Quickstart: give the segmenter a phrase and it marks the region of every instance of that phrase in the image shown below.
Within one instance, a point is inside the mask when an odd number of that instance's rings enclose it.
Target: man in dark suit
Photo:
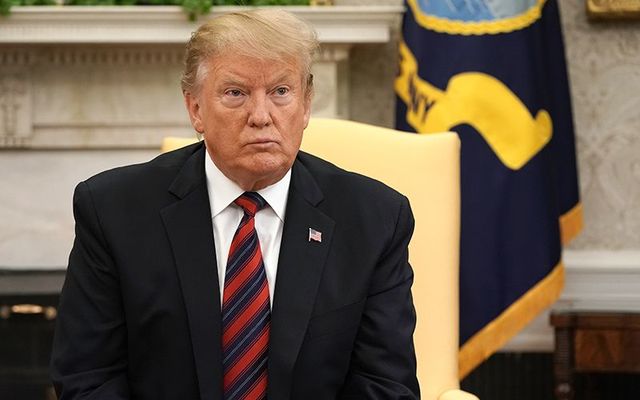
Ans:
[[[406,249],[413,229],[413,220],[407,199],[379,182],[354,174],[299,151],[303,131],[309,120],[312,91],[311,60],[318,44],[312,29],[295,17],[282,11],[261,10],[224,15],[202,26],[188,43],[182,87],[192,124],[205,141],[161,156],[149,162],[104,172],[78,185],[74,198],[76,237],[61,298],[51,366],[54,384],[61,399],[343,399],[419,399],[412,335],[416,321],[410,291],[413,278]]]

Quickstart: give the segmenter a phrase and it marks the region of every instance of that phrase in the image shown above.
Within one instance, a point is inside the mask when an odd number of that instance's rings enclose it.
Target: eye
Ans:
[[[279,96],[284,96],[290,92],[289,88],[285,87],[279,87],[275,89],[274,93]]]
[[[225,95],[232,97],[239,97],[243,94],[242,93],[240,90],[236,89],[229,89],[225,91]]]

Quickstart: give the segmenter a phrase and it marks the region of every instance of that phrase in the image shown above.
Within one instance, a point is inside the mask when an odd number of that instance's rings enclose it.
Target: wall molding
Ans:
[[[32,87],[29,72],[15,67],[11,68],[0,68],[0,148],[5,147],[15,147],[24,146],[28,141],[32,133],[32,123],[31,119],[32,111]]]
[[[560,299],[553,308],[567,310],[622,311],[640,312],[640,251],[627,250],[615,251],[585,251],[569,250],[564,252],[564,259],[567,273],[565,289]]]
[[[563,257],[566,272],[565,287],[560,298],[551,310],[581,311],[603,311],[640,312],[640,250],[564,250]],[[501,351],[553,351],[554,345],[553,331],[548,322],[549,310],[536,319],[524,330],[507,344]]]
[[[94,6],[90,7],[78,6],[27,6],[25,7],[13,7],[11,15],[0,23],[0,43],[185,43],[197,26],[207,18],[245,8],[233,6],[214,6],[208,17],[201,17],[199,21],[190,22],[179,6]],[[387,43],[390,38],[390,27],[398,23],[404,6],[328,6],[324,7],[288,6],[286,9],[310,22],[316,30],[321,43],[343,44],[348,43]]]
[[[0,68],[7,67],[31,67],[41,65],[46,65],[50,67],[65,66],[85,66],[89,67],[98,65],[113,66],[125,66],[182,65],[184,54],[184,47],[179,45],[169,46],[104,46],[98,47],[83,45],[79,46],[57,45],[38,47],[28,47],[16,45],[2,47],[0,55]]]

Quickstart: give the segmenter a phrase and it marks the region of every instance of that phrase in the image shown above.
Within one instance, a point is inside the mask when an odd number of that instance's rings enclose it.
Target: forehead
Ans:
[[[302,69],[299,61],[293,58],[264,58],[247,55],[239,54],[228,51],[222,54],[210,57],[207,62],[207,67],[208,73],[207,80],[212,80],[218,82],[229,80],[237,80],[248,83],[253,82],[270,83],[275,80],[289,80],[298,82],[302,76]]]

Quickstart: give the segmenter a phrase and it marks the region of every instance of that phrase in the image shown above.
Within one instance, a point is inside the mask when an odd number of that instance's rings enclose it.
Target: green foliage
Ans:
[[[210,0],[183,0],[182,3],[183,10],[188,14],[189,20],[194,21],[198,15],[203,15],[209,12],[212,4]]]
[[[212,6],[227,5],[261,6],[274,5],[282,6],[285,5],[308,5],[310,0],[64,0],[64,5],[93,6],[126,5],[139,5],[143,6],[164,5],[181,5],[190,20],[195,20],[198,15],[208,14]],[[8,15],[12,6],[25,6],[56,5],[55,0],[0,0],[0,15]]]
[[[4,15],[2,16],[8,15],[13,2],[10,0],[0,0],[0,15]]]
[[[22,4],[26,6],[33,6],[48,5],[52,5],[56,4],[54,0],[22,0]],[[14,4],[18,3],[14,0]]]
[[[198,15],[208,14],[212,6],[227,5],[260,6],[275,5],[279,6],[290,5],[308,5],[310,0],[64,0],[64,5],[91,6],[128,5],[153,6],[156,5],[181,5],[190,20],[195,20]],[[56,4],[55,0],[0,0],[0,15],[8,15],[12,6],[29,6],[52,5]]]
[[[256,0],[252,2],[252,5],[260,6],[271,5],[276,5],[280,6],[289,5],[308,5],[310,1],[306,0]]]
[[[258,6],[265,6],[276,5],[280,6],[293,5],[308,5],[310,0],[213,0],[213,5],[235,5]]]
[[[0,15],[8,15],[12,6],[31,6],[50,5],[54,5],[56,0],[0,0]]]
[[[184,3],[184,0],[64,0],[64,5],[85,6],[92,6],[97,5],[101,6],[118,5],[139,5],[143,6],[166,5],[180,5]]]

